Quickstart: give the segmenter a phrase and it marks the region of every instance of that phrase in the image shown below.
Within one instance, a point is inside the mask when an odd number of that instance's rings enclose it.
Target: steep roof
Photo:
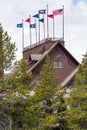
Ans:
[[[61,38],[58,40],[54,42],[54,44],[45,52],[42,55],[39,56],[36,56],[37,59],[38,59],[37,62],[28,70],[28,72],[32,72],[43,60],[46,57],[47,54],[49,54],[57,45],[60,46],[79,65],[79,62],[70,54],[70,52],[62,45],[61,42],[64,42],[63,39]],[[78,71],[78,67],[61,84],[62,86],[65,86],[72,78],[76,73]],[[32,57],[35,58],[35,57]],[[34,56],[34,55],[33,55]],[[38,58],[37,57],[38,57]]]

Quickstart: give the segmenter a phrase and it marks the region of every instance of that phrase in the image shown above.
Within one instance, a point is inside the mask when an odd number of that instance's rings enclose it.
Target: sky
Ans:
[[[52,14],[52,12],[53,10],[62,8],[64,4],[64,34],[65,46],[68,51],[74,56],[77,61],[81,63],[83,56],[87,51],[87,0],[14,0],[16,1],[10,0],[1,0],[0,15],[0,23],[1,23],[4,30],[5,31],[7,31],[9,36],[11,36],[11,41],[16,43],[17,50],[16,55],[16,59],[19,60],[22,58],[22,29],[16,27],[17,24],[22,22],[22,19],[24,19],[24,21],[31,15],[32,18],[31,19],[33,24],[35,19],[32,16],[38,13],[38,10],[42,9],[46,9],[46,8],[48,4],[48,14]],[[55,16],[54,22],[55,30],[55,37],[61,38],[63,32],[62,15],[60,16]],[[29,25],[29,24],[25,22],[24,23],[24,47],[26,47],[30,45]],[[52,37],[53,33],[52,32],[52,19],[49,18],[49,37]],[[35,30],[33,29],[31,30],[32,38],[32,44],[36,43],[35,42]],[[43,34],[43,27],[41,24],[43,23],[40,23],[41,31],[39,32],[42,32],[40,37],[41,41],[44,37]],[[45,18],[45,33],[47,32],[46,25],[46,15]]]

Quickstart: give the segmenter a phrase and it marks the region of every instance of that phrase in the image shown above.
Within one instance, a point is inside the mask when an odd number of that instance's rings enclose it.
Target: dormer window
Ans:
[[[62,68],[62,62],[60,61],[54,61],[53,64],[54,68]]]
[[[30,54],[31,61],[37,61],[41,58],[42,54]]]

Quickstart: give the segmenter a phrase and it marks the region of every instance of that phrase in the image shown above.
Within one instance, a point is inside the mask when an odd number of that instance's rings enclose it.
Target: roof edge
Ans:
[[[67,77],[61,84],[62,87],[66,86],[69,81],[74,77],[78,70],[78,67]]]

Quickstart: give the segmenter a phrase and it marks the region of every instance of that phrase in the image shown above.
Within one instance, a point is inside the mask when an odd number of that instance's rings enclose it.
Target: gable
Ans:
[[[51,62],[53,65],[54,67],[54,63],[56,64],[60,64],[61,62],[61,67],[55,67],[55,74],[56,74],[58,78],[58,82],[59,84],[64,82],[66,80],[66,82],[67,82],[71,79],[69,77],[67,81],[66,78],[73,73],[74,74],[76,74],[72,72],[77,68],[77,67],[79,64],[78,62],[70,53],[61,43],[65,43],[64,42],[61,38],[60,40],[54,42],[50,41],[35,47],[36,48],[31,48],[30,50],[24,51],[24,54],[23,52],[25,59],[28,57],[28,64],[29,68],[28,72],[32,71],[32,72],[34,76],[34,80],[39,80],[40,77],[39,76],[40,71],[42,67],[45,62],[46,55],[48,54],[51,58]]]

